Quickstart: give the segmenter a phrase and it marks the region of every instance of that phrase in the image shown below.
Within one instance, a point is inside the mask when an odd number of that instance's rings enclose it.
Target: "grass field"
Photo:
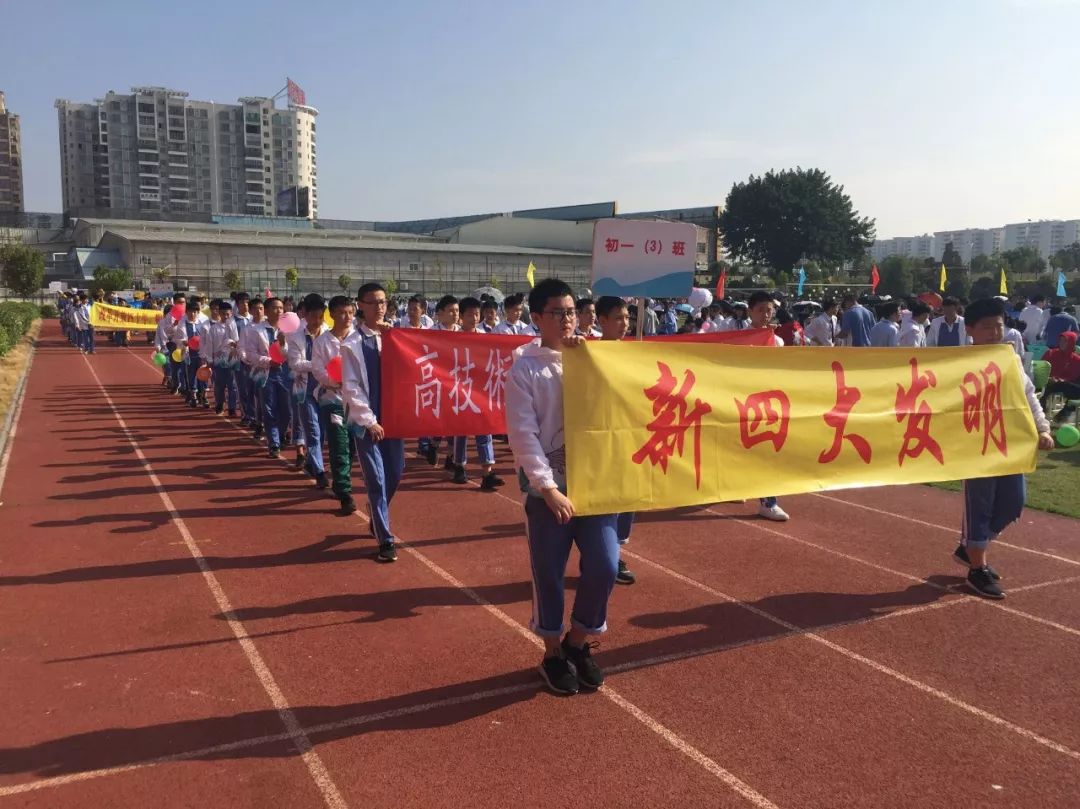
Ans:
[[[29,357],[31,345],[38,335],[41,327],[41,320],[36,320],[25,337],[5,355],[0,360],[0,424],[5,417],[10,406],[20,379]]]
[[[1028,476],[1028,507],[1034,508],[1080,519],[1080,445],[1066,449],[1059,448],[1047,453],[1040,453],[1037,471]],[[959,492],[961,486],[960,482],[947,482],[933,485],[950,490]]]

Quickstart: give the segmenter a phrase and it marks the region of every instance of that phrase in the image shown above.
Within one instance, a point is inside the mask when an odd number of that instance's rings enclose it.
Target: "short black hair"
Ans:
[[[894,301],[891,301],[880,305],[877,310],[877,315],[879,319],[883,319],[891,317],[898,313],[900,310],[900,304]]]
[[[472,296],[468,296],[459,300],[459,312],[462,316],[468,311],[474,309],[482,309],[482,304],[480,300]]]
[[[436,305],[436,312],[439,312],[454,304],[459,304],[459,299],[452,295],[448,294],[440,298]]]
[[[1046,301],[1046,295],[1038,293],[1030,297],[1030,303],[1035,304]]]
[[[231,312],[233,307],[232,303],[228,301],[222,300],[218,302],[219,311],[226,311]]]
[[[599,298],[596,303],[596,310],[598,317],[606,317],[619,309],[629,309],[628,305],[621,297],[607,295]]]
[[[481,307],[482,311],[491,310],[497,310],[498,306],[497,302],[491,297],[489,296],[483,299]]]
[[[575,306],[579,314],[583,310],[590,305],[596,305],[592,298],[584,297],[577,300]]]
[[[827,310],[837,305],[837,301],[833,298],[829,297],[824,299],[821,304],[823,310]]]
[[[366,295],[372,292],[380,291],[386,294],[385,288],[377,282],[368,282],[359,287],[356,298],[361,302]]]
[[[249,300],[249,307],[256,306],[265,306],[264,300],[260,298],[254,298]]]
[[[182,292],[178,292],[173,295],[173,302],[176,303],[186,301],[186,294]]]
[[[918,301],[911,305],[911,312],[913,317],[924,314],[928,314],[932,312],[931,307],[923,301]]]
[[[351,298],[345,295],[334,295],[329,301],[329,309],[332,315],[336,311],[340,310],[341,307],[349,305],[352,302]]]
[[[303,298],[302,303],[305,309],[309,311],[316,310],[326,310],[326,301],[322,296],[316,293],[311,293]]]
[[[942,307],[948,306],[959,307],[960,303],[956,297],[952,296],[944,296],[942,303]]]
[[[268,307],[271,303],[276,302],[281,302],[284,306],[284,301],[279,298],[271,296],[267,298],[263,301],[264,307]]]
[[[525,299],[523,293],[516,293],[508,296],[504,299],[504,309],[517,306],[523,304]]]
[[[775,298],[774,293],[763,290],[759,290],[752,293],[747,304],[748,308],[752,308],[757,305],[763,302],[771,302],[775,303]]]
[[[223,300],[219,298],[215,298],[210,300],[209,305],[212,308],[219,308],[223,302]]]
[[[566,282],[555,278],[547,278],[537,283],[529,292],[528,301],[530,312],[540,314],[551,298],[573,297],[572,289]]]
[[[996,298],[984,298],[973,302],[966,308],[965,315],[965,326],[974,326],[981,320],[993,317],[1001,317],[1004,322],[1006,312],[1004,303]]]
[[[410,297],[407,302],[409,305],[414,303],[419,304],[422,308],[426,308],[427,302],[425,298],[421,295],[417,294]]]
[[[855,294],[851,293],[845,293],[842,298],[842,306],[849,303],[853,305],[857,303],[857,298]]]
[[[242,291],[237,293],[233,296],[233,300],[237,303],[244,301],[250,301],[250,295],[246,292]]]

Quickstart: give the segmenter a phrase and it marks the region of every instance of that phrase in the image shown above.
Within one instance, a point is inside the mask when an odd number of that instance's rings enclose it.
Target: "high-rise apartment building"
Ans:
[[[235,105],[189,100],[186,92],[157,87],[133,87],[131,94],[110,93],[91,104],[57,100],[59,124],[64,212],[69,215],[120,218],[182,218],[187,214],[237,214],[317,217],[316,108],[293,103],[278,109],[269,97],[244,97]]]
[[[1041,257],[1046,258],[1080,240],[1080,220],[1041,220],[1007,224],[1004,229],[1004,249],[1008,250],[1021,247],[1030,247],[1035,249]]]
[[[0,213],[21,213],[24,208],[21,159],[21,145],[19,116],[7,111],[4,92],[0,91]]]

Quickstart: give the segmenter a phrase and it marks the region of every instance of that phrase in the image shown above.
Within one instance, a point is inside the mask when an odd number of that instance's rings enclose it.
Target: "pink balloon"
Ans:
[[[277,325],[279,330],[286,334],[291,334],[297,331],[301,326],[301,321],[298,315],[294,312],[285,312],[280,317]]]

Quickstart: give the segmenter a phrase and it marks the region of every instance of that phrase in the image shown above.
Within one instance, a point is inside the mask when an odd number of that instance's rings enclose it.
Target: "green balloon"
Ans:
[[[1067,424],[1062,426],[1057,430],[1055,438],[1059,446],[1065,448],[1074,446],[1080,442],[1080,431],[1076,426]]]
[[[155,352],[152,357],[152,361],[156,366],[160,367],[164,366],[167,362],[167,357],[163,353],[159,352]]]

